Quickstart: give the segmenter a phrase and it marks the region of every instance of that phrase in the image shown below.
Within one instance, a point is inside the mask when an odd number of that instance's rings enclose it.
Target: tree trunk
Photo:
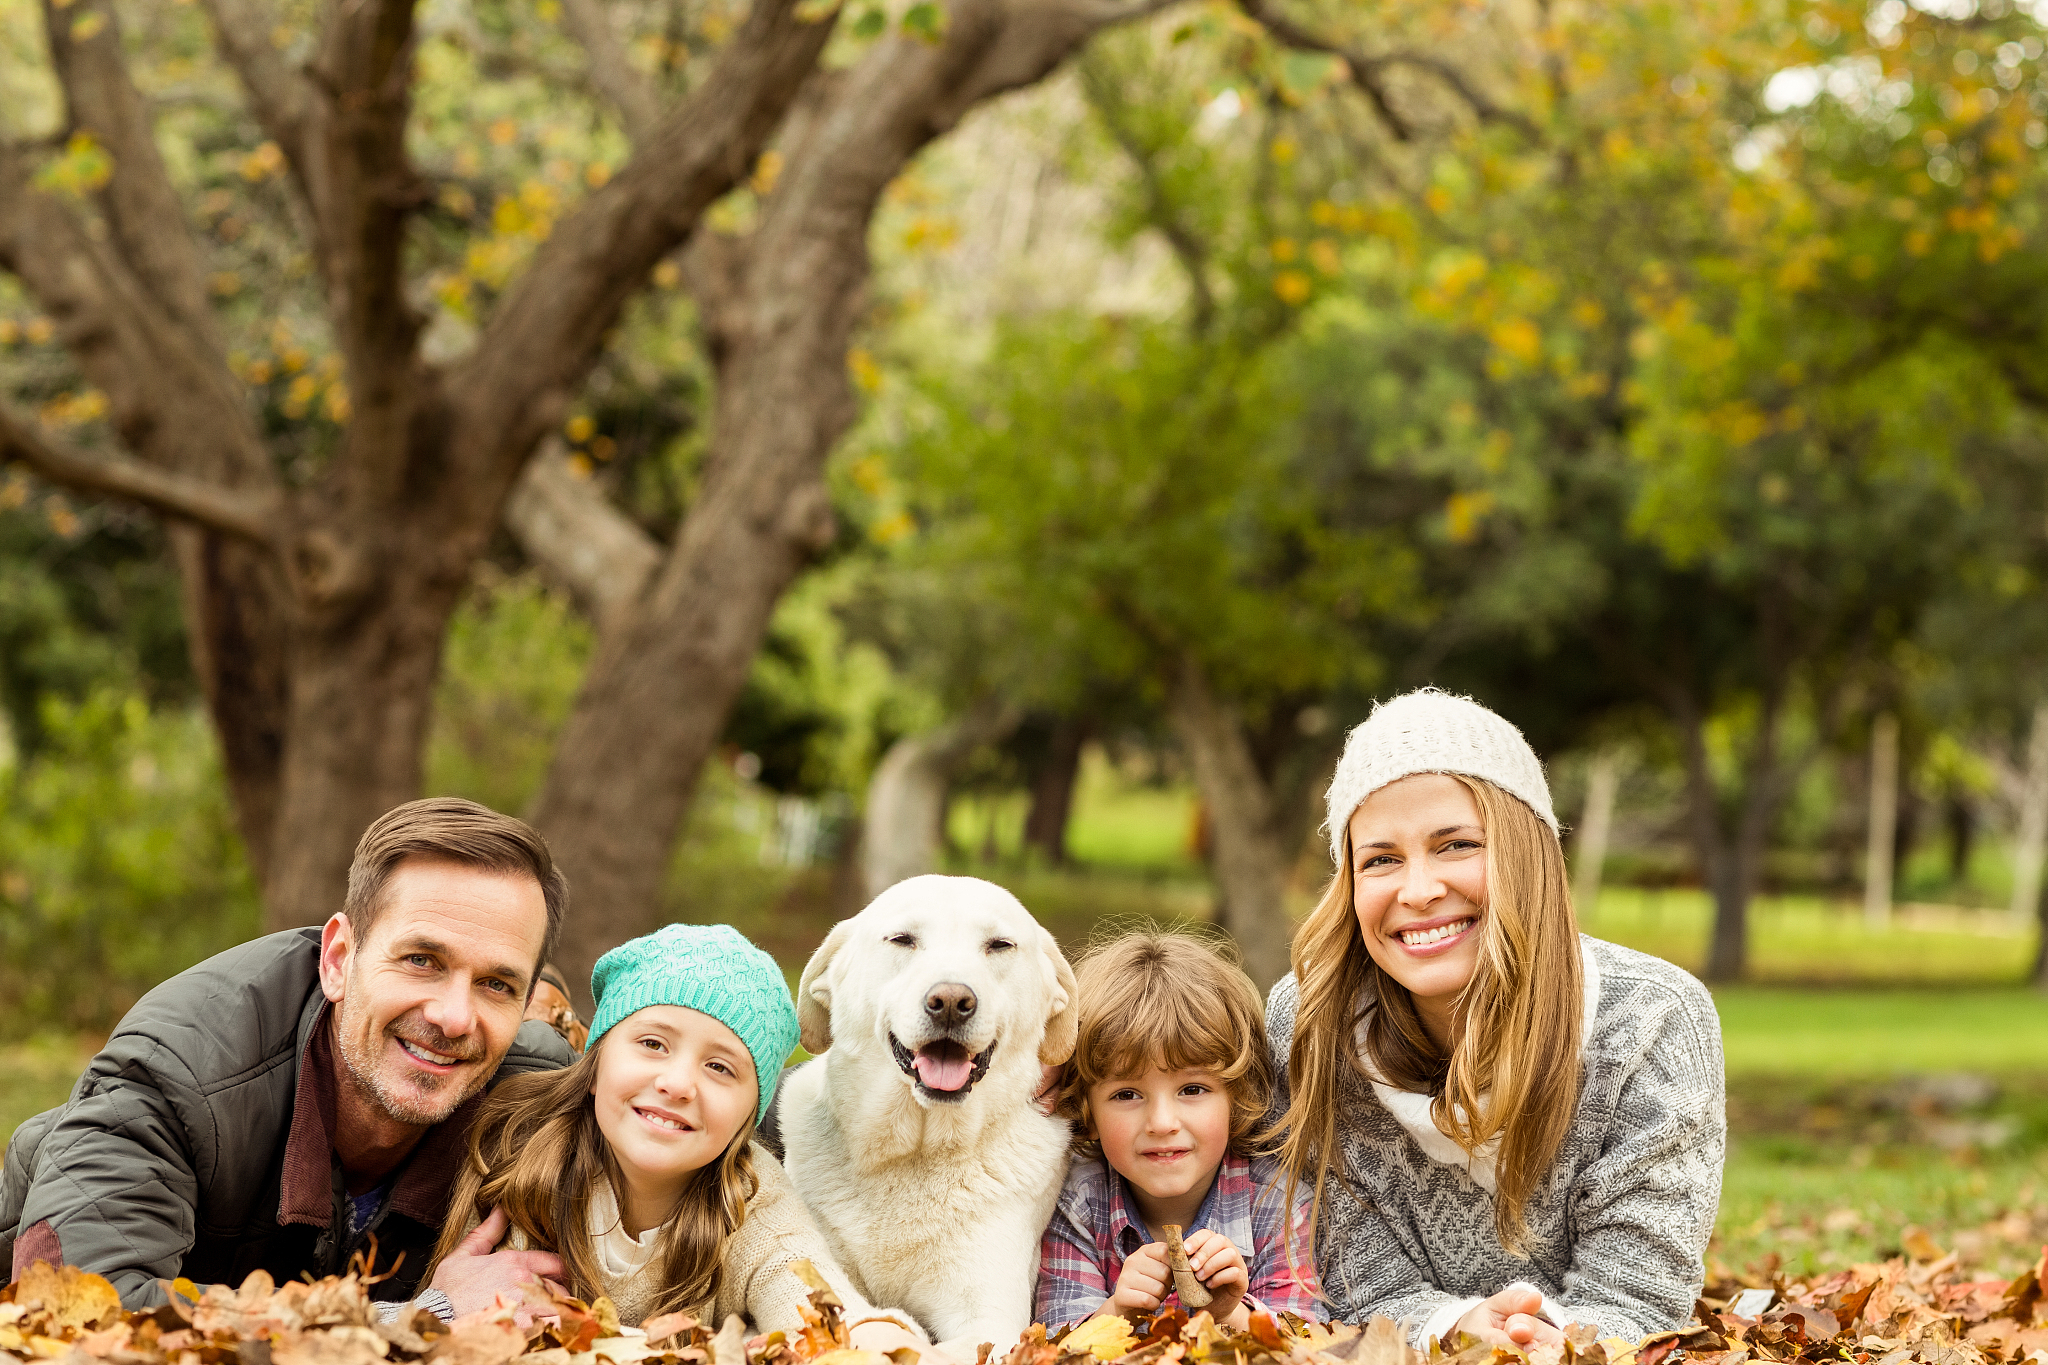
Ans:
[[[394,806],[422,795],[424,751],[447,626],[460,595],[454,582],[430,583],[408,573],[387,586],[377,600],[318,633],[308,631],[295,648],[282,786],[269,873],[264,882],[266,925],[272,929],[318,924],[339,909],[356,843],[369,824]]]
[[[1089,723],[1080,717],[1061,717],[1053,726],[1047,753],[1032,782],[1030,804],[1023,830],[1023,845],[1036,850],[1053,866],[1064,866],[1067,861],[1065,839],[1084,748],[1090,732]]]
[[[1768,835],[1775,816],[1782,777],[1777,758],[1778,703],[1767,697],[1760,708],[1757,735],[1745,766],[1743,791],[1731,827],[1712,777],[1704,738],[1705,716],[1689,705],[1678,717],[1685,747],[1688,824],[1707,888],[1714,901],[1714,916],[1704,972],[1705,980],[1718,983],[1740,980],[1746,972],[1748,943],[1747,909],[1759,876]]]
[[[908,36],[885,37],[852,69],[815,75],[784,135],[782,171],[761,203],[759,223],[745,239],[700,231],[690,253],[690,277],[717,372],[705,483],[664,563],[642,595],[610,617],[535,807],[534,818],[578,880],[578,912],[564,936],[560,965],[578,981],[603,951],[659,916],[663,875],[702,763],[715,745],[778,598],[802,565],[835,535],[824,460],[857,413],[845,364],[868,277],[867,234],[879,198],[917,153],[981,101],[1039,80],[1097,30],[1158,8],[1157,0],[1138,0],[1127,8],[957,0],[939,42]]]
[[[1257,769],[1243,723],[1233,709],[1216,696],[1200,663],[1189,655],[1178,662],[1171,684],[1169,706],[1174,730],[1188,756],[1199,793],[1212,818],[1213,858],[1221,925],[1237,941],[1248,974],[1263,992],[1287,973],[1294,925],[1284,902],[1295,841],[1283,838],[1275,823],[1273,795]]]
[[[947,792],[960,769],[981,746],[999,740],[1016,722],[1016,713],[991,696],[980,701],[965,714],[927,733],[899,738],[880,761],[869,785],[861,835],[862,877],[866,897],[870,900],[899,881],[936,870],[940,866]]]
[[[2044,853],[2048,853],[2048,703],[2042,703],[2034,712],[2015,840],[2013,889],[2009,908],[2015,919],[2033,914],[2040,900],[2043,879]]]
[[[1610,838],[1612,820],[1621,774],[1621,752],[1609,746],[1595,754],[1589,765],[1588,786],[1583,816],[1573,849],[1573,897],[1581,923],[1589,922],[1595,915]]]
[[[1896,716],[1888,711],[1876,717],[1872,728],[1868,826],[1864,878],[1864,912],[1867,927],[1881,929],[1890,923],[1893,897],[1894,844],[1897,828],[1899,749],[1899,724]]]

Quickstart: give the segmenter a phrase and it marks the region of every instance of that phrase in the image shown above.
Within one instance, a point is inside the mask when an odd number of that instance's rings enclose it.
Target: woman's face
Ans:
[[[602,1040],[592,1090],[598,1125],[628,1181],[643,1191],[680,1187],[691,1173],[718,1160],[758,1105],[756,1070],[746,1046],[728,1026],[704,1013],[672,1005],[644,1007],[612,1027]]]
[[[1481,817],[1471,791],[1455,778],[1440,774],[1416,774],[1379,788],[1358,807],[1349,821],[1354,910],[1368,951],[1380,968],[1410,992],[1432,1036],[1445,1043],[1453,1001],[1471,980],[1479,960],[1487,898],[1487,863]]]

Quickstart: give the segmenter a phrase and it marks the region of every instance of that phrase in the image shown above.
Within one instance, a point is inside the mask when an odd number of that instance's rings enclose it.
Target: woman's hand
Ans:
[[[1212,1300],[1206,1309],[1218,1323],[1242,1330],[1249,1326],[1249,1311],[1243,1302],[1249,1283],[1248,1272],[1241,1253],[1229,1239],[1209,1229],[1201,1229],[1187,1237],[1184,1246],[1192,1273],[1212,1292]]]
[[[1453,1327],[1452,1334],[1462,1331],[1491,1344],[1524,1347],[1534,1344],[1563,1345],[1562,1330],[1542,1317],[1542,1295],[1533,1289],[1511,1288],[1496,1293],[1463,1315]]]
[[[849,1340],[853,1347],[883,1355],[901,1348],[907,1348],[917,1353],[921,1365],[957,1365],[949,1356],[921,1340],[898,1323],[884,1319],[873,1319],[859,1323],[848,1331]]]
[[[1171,1275],[1163,1242],[1155,1242],[1141,1248],[1125,1261],[1113,1293],[1094,1316],[1116,1315],[1128,1317],[1154,1311],[1160,1306]]]

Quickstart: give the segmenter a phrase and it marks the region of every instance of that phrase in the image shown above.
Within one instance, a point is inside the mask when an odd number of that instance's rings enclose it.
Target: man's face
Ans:
[[[545,937],[546,905],[540,884],[528,875],[502,875],[440,860],[413,858],[401,863],[385,885],[383,907],[364,939],[356,940],[345,917],[336,914],[323,931],[321,969],[323,990],[335,1006],[338,1046],[346,1074],[361,1094],[398,1123],[420,1126],[440,1123],[493,1076],[517,1033]]]

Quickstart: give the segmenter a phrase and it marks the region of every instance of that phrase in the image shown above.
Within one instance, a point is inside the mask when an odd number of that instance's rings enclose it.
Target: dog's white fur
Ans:
[[[1033,1106],[1044,1064],[1064,1063],[1073,1052],[1077,1023],[1073,974],[1054,939],[1008,891],[977,878],[922,876],[897,884],[832,931],[802,973],[797,1002],[804,1046],[824,1056],[787,1079],[779,1105],[787,1169],[842,1267],[870,1302],[904,1308],[956,1359],[971,1360],[980,1341],[1004,1351],[1030,1323],[1041,1233],[1052,1213],[1067,1168],[1069,1129]],[[993,1044],[987,1071],[960,1100],[936,1100],[899,1067],[891,1036],[911,1051],[943,1033],[923,1007],[933,987],[948,983],[967,986],[979,1001],[974,1014],[951,1034],[976,1056]]]

